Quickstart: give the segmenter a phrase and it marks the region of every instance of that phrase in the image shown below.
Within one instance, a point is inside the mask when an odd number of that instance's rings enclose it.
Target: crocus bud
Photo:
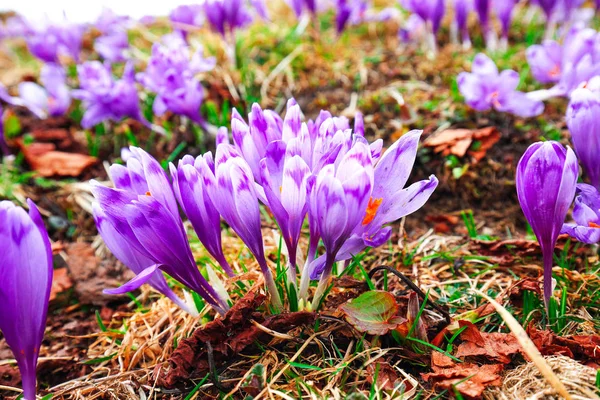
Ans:
[[[600,120],[597,119],[600,112],[600,96],[596,93],[587,88],[582,87],[577,89],[572,93],[571,98],[566,115],[566,121],[570,131],[572,140],[576,154],[589,178],[592,185],[597,188],[600,188],[600,160],[598,157],[600,150]]]
[[[0,255],[0,329],[13,353],[21,372],[24,400],[36,400],[36,368],[39,352],[45,329],[47,312],[53,273],[52,254],[49,238],[39,211],[32,201],[28,199],[29,214],[9,201],[0,201],[0,241],[2,248]]]
[[[584,243],[593,244],[600,242],[600,192],[592,186],[587,184],[577,184],[577,195],[573,212],[574,224],[564,224],[561,233],[566,233]]]
[[[189,155],[184,156],[179,162],[177,168],[171,163],[170,169],[175,195],[181,207],[190,221],[198,237],[208,251],[230,277],[236,275],[226,260],[222,249],[221,236],[221,222],[219,213],[209,197],[203,177],[209,174],[214,174],[214,163],[212,154],[209,152],[195,159]]]
[[[554,247],[569,208],[575,194],[578,171],[577,158],[569,146],[566,150],[559,142],[549,141],[535,143],[530,146],[519,161],[516,174],[516,187],[519,201],[526,218],[537,238],[542,250],[544,263],[544,299],[547,308],[552,294],[552,264]]]

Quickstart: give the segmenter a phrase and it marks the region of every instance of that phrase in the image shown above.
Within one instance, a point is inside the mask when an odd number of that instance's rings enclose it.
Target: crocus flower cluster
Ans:
[[[457,80],[459,90],[464,97],[467,104],[477,111],[486,111],[492,109],[502,112],[508,112],[523,117],[529,117],[538,115],[543,112],[544,106],[540,100],[533,99],[527,94],[516,90],[520,80],[518,72],[511,70],[506,70],[499,72],[494,62],[484,54],[478,53],[473,61],[471,73],[463,72],[458,75]]]
[[[552,276],[552,271],[554,248],[568,211],[575,194],[578,172],[577,159],[574,152],[569,148],[565,149],[559,142],[548,141],[535,143],[528,148],[518,163],[516,175],[516,186],[519,201],[524,214],[538,240],[543,253],[544,271],[544,299],[547,308],[553,291]]]
[[[571,136],[574,149],[592,185],[600,190],[600,121],[597,119],[600,114],[600,77],[594,77],[588,84],[573,91],[566,115],[566,120]]]
[[[576,196],[574,204],[573,217],[575,223],[567,223],[563,225],[561,232],[569,235],[584,243],[593,244],[600,242],[600,192],[593,186],[586,184],[578,184],[576,190]]]
[[[99,123],[110,120],[118,121],[126,117],[135,119],[149,126],[149,123],[143,118],[139,105],[138,92],[135,86],[134,72],[132,64],[127,64],[122,79],[114,79],[109,66],[98,61],[91,61],[79,65],[77,69],[80,84],[80,88],[72,92],[73,97],[82,100],[85,111],[81,124],[86,129],[90,128]]]
[[[73,24],[66,22],[61,23],[49,24],[39,27],[32,26],[33,32],[27,36],[27,41],[28,47],[31,53],[42,61],[50,63],[58,63],[61,57],[69,57],[78,61],[83,39],[84,27],[78,24]]]
[[[535,79],[542,83],[551,83],[555,85],[551,88],[530,93],[541,100],[557,96],[569,96],[582,82],[586,82],[593,77],[600,74],[600,55],[597,44],[599,40],[599,35],[595,30],[587,28],[572,27],[566,35],[562,44],[552,40],[545,41],[540,45],[531,46],[527,50],[527,59],[533,75]]]
[[[335,262],[348,259],[369,247],[376,247],[386,242],[392,234],[388,224],[420,208],[430,196],[438,182],[434,176],[403,189],[415,159],[420,131],[409,132],[382,155],[382,140],[369,144],[364,137],[364,125],[361,114],[357,115],[353,130],[346,118],[338,118],[323,110],[316,120],[304,121],[299,105],[291,98],[284,119],[272,110],[264,110],[254,103],[247,122],[234,110],[232,118],[232,144],[226,129],[218,130],[216,154],[207,153],[196,158],[186,156],[176,165],[170,165],[171,183],[167,179],[157,161],[140,149],[132,148],[126,154],[127,166],[112,165],[110,172],[115,188],[111,189],[95,183],[93,191],[97,201],[94,211],[100,233],[116,256],[138,274],[132,281],[109,293],[124,293],[146,282],[177,301],[161,282],[157,271],[162,270],[204,298],[220,314],[228,309],[227,298],[214,282],[205,281],[193,260],[179,214],[178,204],[190,221],[201,242],[228,275],[235,275],[224,255],[221,242],[221,219],[225,221],[248,247],[260,266],[274,307],[282,310],[283,304],[265,254],[262,233],[260,203],[266,206],[278,224],[286,251],[289,290],[297,290],[298,259],[306,260],[302,273],[300,295],[306,300],[309,279],[321,279],[313,304],[317,305],[329,279]],[[303,225],[308,218],[310,239],[307,257],[299,257],[298,246]],[[324,246],[323,252],[319,251],[321,241]]]
[[[92,190],[97,202],[94,206],[94,213],[100,233],[111,251],[137,275],[129,282],[117,289],[107,290],[108,294],[120,294],[133,290],[145,283],[149,283],[156,289],[166,295],[178,304],[183,305],[166,285],[160,271],[164,271],[181,283],[197,293],[220,314],[224,314],[229,308],[226,297],[205,279],[196,265],[179,212],[178,204],[170,182],[159,163],[142,149],[132,147],[126,166],[112,165],[109,172],[116,188],[108,188],[94,181]]]
[[[496,49],[497,35],[492,26],[492,16],[495,15],[500,24],[502,37],[501,46],[506,49],[514,8],[517,0],[452,0],[451,5],[454,17],[453,26],[453,40],[457,41],[459,35],[464,48],[470,48],[471,42],[468,27],[468,19],[471,12],[476,11],[480,24],[488,49],[492,50]],[[419,22],[409,18],[400,31],[401,38],[409,38],[413,39],[420,36],[418,32],[423,24],[427,27],[428,32],[427,39],[427,44],[430,50],[435,51],[436,42],[435,37],[443,19],[446,7],[445,0],[399,0],[401,5],[418,17]]]
[[[157,94],[153,104],[153,112],[159,116],[168,111],[184,116],[201,125],[205,125],[199,110],[204,96],[204,91],[200,81],[195,77],[199,73],[209,71],[215,67],[215,58],[203,58],[201,47],[192,54],[188,45],[182,40],[176,37],[165,44],[155,43],[152,48],[152,54],[145,71],[137,75],[137,79],[147,89]]]
[[[61,65],[48,63],[43,66],[40,75],[40,80],[43,86],[33,82],[23,82],[18,85],[18,97],[10,96],[4,86],[0,83],[0,99],[12,105],[25,107],[38,117],[42,119],[48,116],[59,116],[65,114],[71,103],[71,95],[70,90],[66,83],[66,73]]]
[[[369,145],[364,138],[364,127],[361,115],[357,116],[353,133],[346,119],[333,117],[327,112],[322,112],[316,120],[303,122],[299,106],[291,98],[283,121],[277,114],[254,105],[246,123],[236,112],[232,118],[233,141],[247,164],[260,190],[256,195],[271,211],[281,230],[287,250],[290,276],[295,277],[297,249],[301,226],[307,215],[310,229],[310,241],[306,265],[302,272],[300,296],[305,297],[310,278],[320,278],[321,282],[314,300],[316,306],[329,279],[334,262],[350,258],[370,246],[379,246],[389,239],[391,231],[386,225],[420,208],[438,185],[435,176],[403,189],[415,158],[420,130],[406,134],[382,156],[380,140]],[[325,255],[315,260],[320,240],[324,243]]]
[[[0,202],[0,240],[2,247],[0,254],[0,320],[0,329],[17,362],[21,374],[24,400],[36,400],[36,367],[45,328],[53,271],[51,244],[40,213],[32,201],[28,200],[29,213],[7,201]]]

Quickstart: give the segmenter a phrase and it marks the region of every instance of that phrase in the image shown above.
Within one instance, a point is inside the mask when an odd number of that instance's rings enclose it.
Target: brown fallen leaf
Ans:
[[[482,332],[473,324],[467,321],[459,321],[459,325],[467,328],[461,333],[460,337],[463,341],[457,348],[455,355],[457,357],[465,357],[480,356],[503,364],[507,364],[511,362],[513,356],[521,352],[521,348],[515,336],[509,333],[493,332],[492,333]]]
[[[389,363],[385,362],[377,361],[377,362],[369,364],[366,369],[366,376],[367,380],[371,385],[374,381],[374,378],[377,373],[377,380],[376,384],[378,388],[385,390],[393,390],[395,386],[395,382],[399,379],[398,375],[394,369]]]
[[[479,366],[472,363],[463,363],[459,364],[455,363],[448,357],[438,352],[432,352],[432,360],[431,364],[433,372],[429,373],[421,374],[422,378],[427,382],[431,382],[434,389],[439,390],[448,390],[452,395],[455,389],[465,398],[470,399],[480,399],[487,386],[500,386],[502,382],[500,374],[503,370],[503,365],[499,364],[491,364]]]
[[[67,268],[58,268],[53,271],[53,276],[51,289],[50,294],[50,301],[54,300],[58,294],[63,292],[71,288],[73,284],[68,274]]]
[[[434,223],[434,229],[436,233],[447,233],[451,230],[451,226],[458,224],[459,220],[459,216],[448,214],[442,214],[438,215],[428,215],[425,217],[425,221]]]
[[[424,146],[433,148],[434,152],[439,153],[445,156],[453,154],[458,157],[464,157],[468,152],[473,158],[475,163],[480,161],[494,144],[498,142],[501,136],[498,130],[494,127],[488,127],[476,130],[464,129],[447,129],[430,137],[424,142]],[[474,141],[478,142],[479,146],[475,149],[468,151],[471,147]]]
[[[528,327],[527,332],[536,346],[543,355],[562,355],[582,361],[600,363],[600,335],[587,335],[557,336],[554,332],[537,330],[533,324]]]
[[[55,150],[56,146],[51,143],[34,143],[25,145],[22,140],[18,140],[18,144],[25,157],[26,160],[33,170],[37,171],[40,175],[45,177],[60,176],[79,176],[88,168],[97,163],[97,159],[88,155],[76,153],[69,153]]]

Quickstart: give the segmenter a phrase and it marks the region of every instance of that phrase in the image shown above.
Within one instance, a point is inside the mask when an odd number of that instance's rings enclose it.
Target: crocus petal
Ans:
[[[158,271],[159,265],[155,264],[143,270],[128,282],[124,284],[118,288],[112,289],[107,289],[103,290],[103,293],[111,295],[118,295],[133,291],[137,289],[141,286],[149,281],[154,275]]]

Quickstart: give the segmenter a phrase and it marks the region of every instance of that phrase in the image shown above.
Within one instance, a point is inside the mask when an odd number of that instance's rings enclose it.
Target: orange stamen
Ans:
[[[375,217],[380,206],[383,200],[383,198],[373,199],[373,197],[372,196],[369,200],[364,219],[363,218],[362,225],[367,225],[372,222]]]
[[[147,196],[151,196],[151,195],[150,191],[148,191],[144,194]]]
[[[600,225],[593,222],[589,222],[589,227],[594,228],[600,228]]]

